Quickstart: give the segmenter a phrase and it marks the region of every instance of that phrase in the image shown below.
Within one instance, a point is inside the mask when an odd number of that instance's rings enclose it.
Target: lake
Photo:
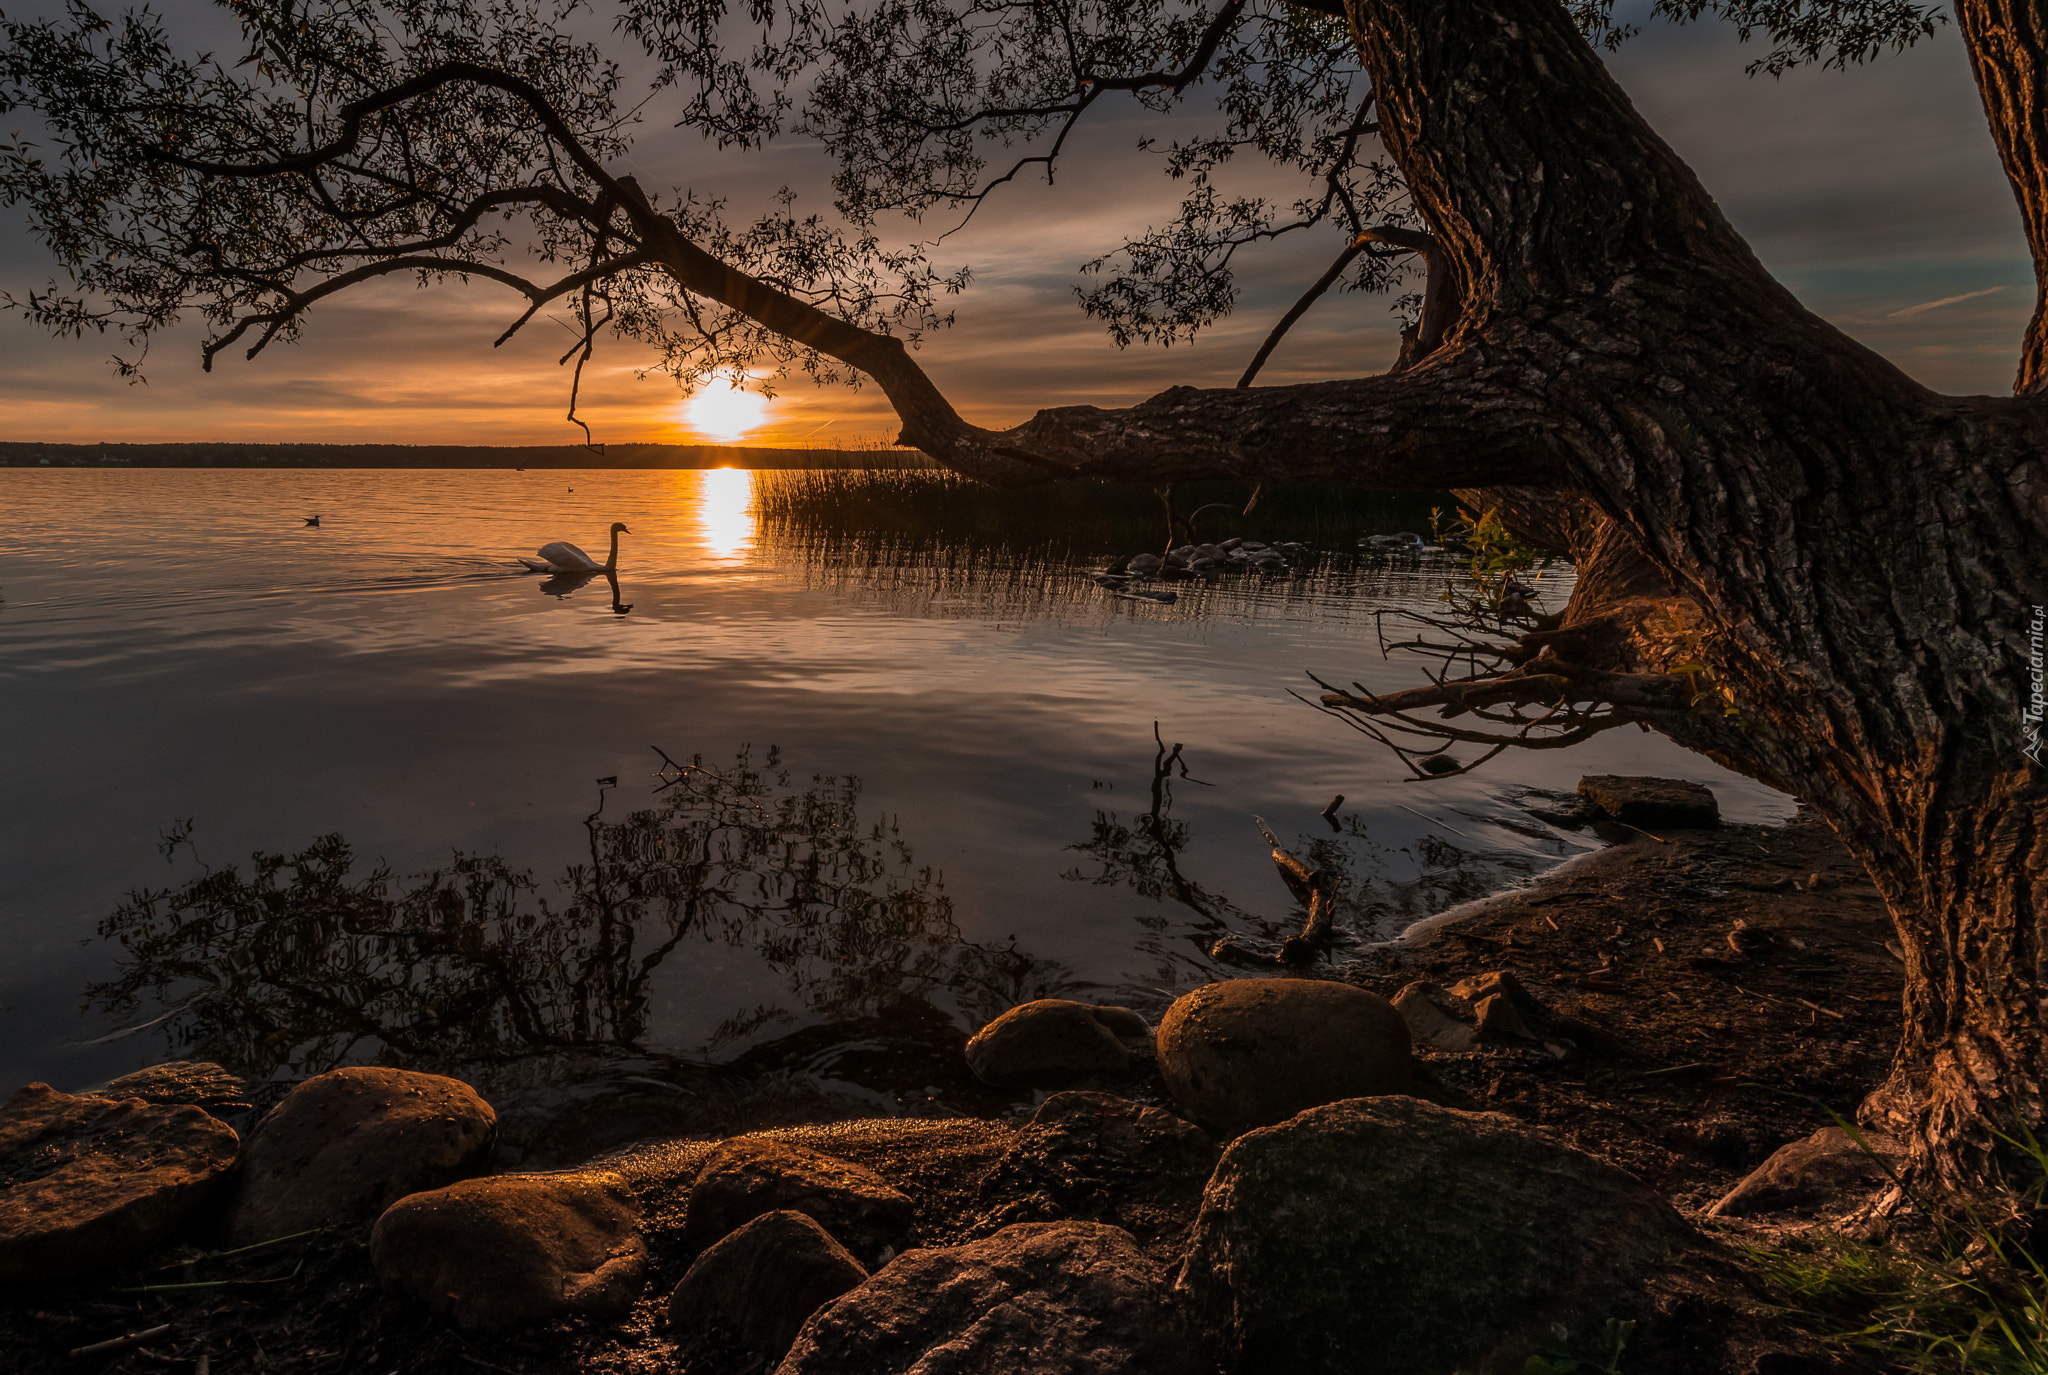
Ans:
[[[1259,819],[1300,855],[1344,874],[1344,951],[1598,843],[1530,816],[1584,773],[1656,774],[1707,782],[1736,820],[1781,819],[1791,802],[1652,735],[1617,729],[1572,752],[1507,754],[1472,775],[1419,784],[1382,748],[1295,698],[1309,671],[1383,691],[1421,683],[1423,663],[1380,651],[1376,612],[1435,608],[1454,560],[1356,554],[1352,517],[1297,494],[1326,550],[1279,575],[1235,574],[1162,606],[1115,599],[1085,576],[1108,556],[1158,546],[1160,521],[1062,525],[984,501],[972,526],[763,519],[753,473],[718,471],[62,470],[0,470],[0,698],[7,817],[0,834],[0,1051],[7,1079],[77,1087],[166,1057],[213,1056],[264,1079],[386,1058],[427,1068],[570,1054],[694,1066],[764,1065],[875,1103],[903,1100],[888,1071],[846,1068],[896,1021],[972,1027],[1023,998],[1054,994],[1125,1003],[1155,1018],[1177,994],[1229,971],[1206,953],[1221,934],[1276,940],[1302,919],[1267,855]],[[599,556],[611,521],[625,522],[616,602],[604,578],[568,588],[519,570],[513,557],[566,537]],[[1543,602],[1562,606],[1569,570],[1551,571]],[[1319,814],[1341,792],[1336,829]]]

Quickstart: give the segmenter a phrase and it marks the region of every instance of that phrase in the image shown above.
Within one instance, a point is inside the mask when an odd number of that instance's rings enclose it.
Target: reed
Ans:
[[[1066,544],[1075,551],[1128,553],[1164,547],[1168,539],[1162,498],[1150,485],[1080,480],[1017,490],[996,490],[942,469],[847,469],[758,471],[755,478],[755,513],[763,523],[831,535],[939,536],[979,543]],[[1428,529],[1431,507],[1452,504],[1448,493],[1380,492],[1308,487],[1269,487],[1248,515],[1243,511],[1253,492],[1251,484],[1224,481],[1180,484],[1174,492],[1178,513],[1192,517],[1199,537],[1214,540],[1239,535],[1268,542],[1299,541],[1318,549],[1349,549],[1360,534]]]

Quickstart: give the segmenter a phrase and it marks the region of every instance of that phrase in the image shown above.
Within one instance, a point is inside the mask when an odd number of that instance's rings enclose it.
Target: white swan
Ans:
[[[611,542],[609,559],[600,565],[577,547],[565,541],[549,543],[538,550],[539,559],[521,557],[519,561],[531,571],[549,573],[608,573],[615,570],[618,556],[618,535],[632,532],[622,523],[614,522],[610,528]]]

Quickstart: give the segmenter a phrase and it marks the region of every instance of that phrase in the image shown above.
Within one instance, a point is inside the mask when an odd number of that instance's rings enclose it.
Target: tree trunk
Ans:
[[[2021,0],[1956,0],[1955,10],[1992,133],[2019,206],[2033,261],[2037,266],[2048,261],[2048,101],[2048,23],[2039,4]],[[2037,271],[2037,302],[2024,342],[2014,391],[2024,396],[2048,392],[2048,280]]]
[[[2048,418],[2035,402],[1937,398],[1804,310],[1758,266],[1691,175],[1639,119],[1555,6],[1528,0],[1488,9],[1355,0],[1352,17],[1391,149],[1473,290],[1453,341],[1579,421],[1566,480],[1631,538],[1592,566],[1646,557],[1698,618],[1664,645],[1637,632],[1622,657],[1667,668],[1675,652],[1710,664],[1742,713],[1700,712],[1664,727],[1682,742],[1803,796],[1870,868],[1895,915],[1908,965],[1905,1038],[1872,1112],[1913,1137],[1922,1177],[1971,1190],[1992,1182],[1990,1128],[2041,1124],[2044,1051],[2043,915],[2048,915],[2048,792],[2023,747],[2029,640],[2048,592]]]

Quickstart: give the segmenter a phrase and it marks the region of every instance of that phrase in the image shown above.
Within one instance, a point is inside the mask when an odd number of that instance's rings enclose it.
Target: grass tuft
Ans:
[[[1920,1375],[2048,1375],[2048,1274],[2035,1250],[2002,1231],[1974,1208],[1933,1215],[1934,1241],[1928,1252],[1865,1243],[1838,1236],[1821,1237],[1802,1250],[1741,1248],[1786,1306],[1814,1320],[1842,1344],[1882,1352]],[[2037,1180],[2020,1198],[2021,1216],[2037,1216],[2048,1184],[2048,1153],[2030,1131],[2001,1138],[2036,1166]]]

